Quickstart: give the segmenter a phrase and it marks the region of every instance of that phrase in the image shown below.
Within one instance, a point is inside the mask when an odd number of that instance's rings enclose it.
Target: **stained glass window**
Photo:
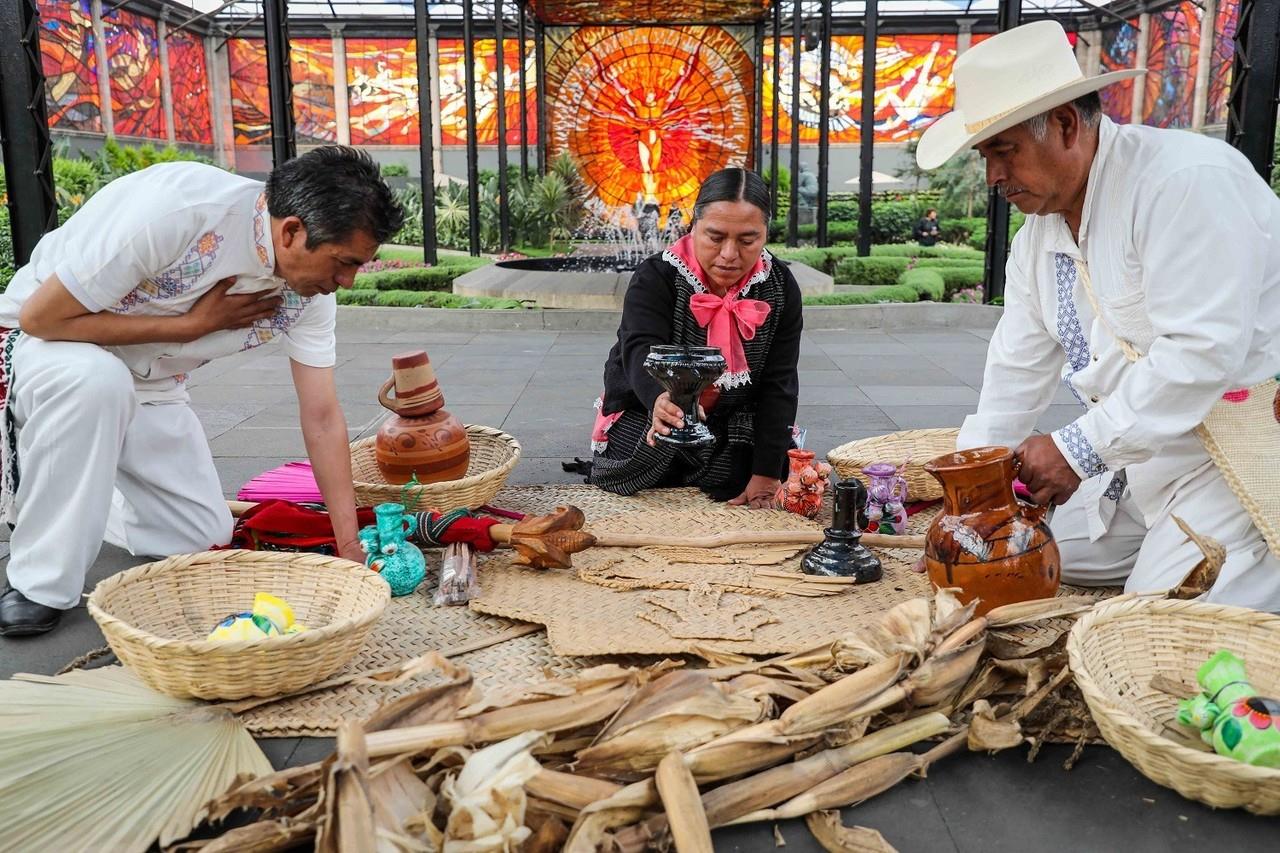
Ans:
[[[334,73],[332,43],[331,38],[303,38],[290,41],[293,105],[296,138],[299,143],[331,144],[337,142],[337,122],[334,95]]]
[[[270,103],[268,86],[265,41],[260,39],[236,39],[227,42],[235,145],[264,145],[270,143]]]
[[[90,0],[39,0],[41,23],[39,35],[42,55],[42,66],[46,81],[46,100],[49,126],[53,128],[97,132],[102,131],[95,45],[90,9]]]
[[[441,138],[444,145],[461,145],[466,143],[466,127],[464,43],[461,39],[438,39]],[[497,53],[495,39],[475,41],[478,144],[497,144],[496,83]],[[517,39],[504,39],[504,91],[506,107],[507,142],[514,145],[520,142],[519,112],[520,106],[519,79],[519,44]],[[526,118],[530,142],[536,141],[536,72],[533,41],[526,40]]]
[[[603,218],[614,219],[636,209],[637,204],[657,204],[665,215],[674,206],[687,213],[703,180],[718,168],[746,165],[750,139],[753,74],[748,30],[736,31],[718,27],[664,27],[618,28],[548,29],[547,81],[551,156],[567,151],[573,157],[593,198],[589,205]]]
[[[161,72],[156,20],[122,9],[103,12],[103,23],[110,82],[114,132],[119,135],[158,138],[166,137],[164,113],[161,95]]]
[[[956,58],[956,36],[944,35],[900,35],[880,37],[877,41],[875,132],[877,142],[904,142],[917,134],[934,119],[953,108],[952,67]],[[830,110],[831,143],[855,143],[860,140],[862,69],[862,36],[835,36],[832,44]],[[801,142],[817,143],[819,134],[820,48],[801,53]],[[792,68],[791,39],[781,39],[779,94],[779,143],[791,140]],[[772,81],[774,54],[771,42],[766,40],[764,76],[765,136],[771,139]]]
[[[212,143],[212,122],[210,96],[204,42],[186,30],[171,31],[167,38],[167,46],[172,97],[175,138],[180,141],[208,144]]]
[[[1109,72],[1136,67],[1139,32],[1136,21],[1105,26],[1101,32],[1101,53],[1102,71]],[[1126,124],[1132,119],[1134,80],[1130,79],[1109,85],[1099,91],[1104,113],[1114,121]]]
[[[1192,2],[1184,2],[1160,13],[1151,15],[1147,66],[1146,87],[1143,108],[1143,124],[1161,127],[1191,127],[1192,121],[1195,76],[1202,10]]]
[[[347,75],[351,141],[354,145],[377,144],[418,146],[420,138],[418,115],[416,45],[413,39],[364,39],[348,38],[346,42]]]
[[[1226,123],[1228,111],[1227,105],[1229,97],[1235,51],[1235,39],[1239,13],[1239,0],[1219,0],[1213,35],[1212,61],[1209,77],[1205,121],[1209,124]]]

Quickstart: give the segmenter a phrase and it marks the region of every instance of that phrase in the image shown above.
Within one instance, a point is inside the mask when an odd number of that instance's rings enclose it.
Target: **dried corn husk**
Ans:
[[[811,813],[806,816],[806,824],[810,831],[821,846],[830,853],[898,853],[877,830],[859,826],[849,827],[842,824],[839,812],[834,810],[824,810]]]
[[[1168,598],[1186,600],[1198,598],[1209,590],[1216,582],[1222,566],[1226,558],[1225,548],[1214,538],[1199,535],[1179,517],[1173,516],[1174,521],[1190,540],[1194,542],[1201,551],[1203,558],[1192,569],[1168,594]]]
[[[524,824],[526,801],[524,784],[541,770],[530,753],[533,746],[547,738],[542,732],[528,731],[480,750],[471,755],[458,775],[446,777],[441,787],[442,794],[451,809],[444,833],[444,853],[480,853],[484,851],[503,851],[515,849],[532,834]]]
[[[526,789],[530,795],[551,803],[566,807],[576,813],[592,803],[607,799],[623,788],[620,784],[585,776],[544,769],[526,782]]]
[[[490,711],[560,697],[582,696],[610,690],[625,685],[639,686],[642,682],[659,676],[664,672],[680,664],[665,662],[649,668],[641,670],[610,664],[593,667],[564,677],[546,680],[530,685],[520,685],[489,690],[479,699],[466,707],[457,715],[461,718],[472,717]]]
[[[1053,598],[1040,599],[1010,604],[992,609],[984,617],[991,628],[1007,627],[1055,618],[1075,616],[1092,609],[1098,602],[1096,598],[1089,596],[1061,596]]]
[[[794,735],[816,732],[852,718],[848,709],[865,703],[891,686],[900,678],[907,655],[901,651],[825,687],[787,709],[778,719],[779,734]]]
[[[377,767],[371,771],[367,788],[373,804],[379,853],[395,853],[402,850],[439,850],[442,843],[442,834],[430,820],[437,800],[435,792],[417,776],[408,760],[396,760]]]
[[[986,751],[993,752],[1017,746],[1024,741],[1018,720],[997,720],[989,703],[984,700],[978,700],[974,705],[974,714],[969,726],[967,741],[968,747],[971,751]]]
[[[564,849],[568,853],[592,853],[601,848],[610,830],[633,823],[642,818],[646,812],[659,803],[659,797],[655,781],[650,778],[624,787],[607,799],[590,804],[584,808],[570,831],[570,835]]]
[[[271,764],[231,712],[194,701],[174,698],[152,691],[123,667],[108,667],[51,677],[24,674],[0,683],[0,844],[14,850],[87,851],[143,851],[156,841],[165,846],[188,835],[205,813],[204,805],[240,778],[271,774]]]
[[[665,810],[677,853],[713,853],[709,826],[695,780],[678,752],[671,752],[660,761],[655,777],[655,782]]]
[[[779,820],[804,816],[814,811],[844,807],[870,798],[894,786],[913,773],[925,768],[927,764],[925,757],[909,753],[895,752],[868,760],[852,767],[818,784],[808,791],[786,802],[774,809],[755,811],[732,822],[742,823],[766,820]]]
[[[363,730],[358,723],[347,721],[337,731],[336,752],[331,762],[321,798],[325,816],[316,843],[316,853],[375,853],[376,825],[373,812],[373,805],[368,786],[368,759]]]
[[[760,720],[765,714],[769,704],[749,696],[735,693],[725,684],[714,681],[704,673],[696,671],[676,671],[665,675],[641,688],[629,704],[602,732],[598,743],[578,753],[577,768],[585,774],[632,780],[654,769],[666,754],[672,751],[684,751]]]

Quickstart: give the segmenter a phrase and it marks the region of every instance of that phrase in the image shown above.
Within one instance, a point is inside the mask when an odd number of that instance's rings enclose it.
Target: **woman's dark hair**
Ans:
[[[367,153],[347,146],[326,146],[315,149],[276,167],[266,180],[266,196],[268,211],[274,218],[299,217],[307,233],[306,247],[310,250],[323,243],[344,242],[357,230],[368,232],[379,244],[385,242],[402,227],[405,213],[380,174],[379,167]]]
[[[746,201],[760,209],[766,226],[770,223],[771,200],[768,187],[764,181],[757,173],[741,168],[726,168],[711,174],[702,184],[694,205],[693,223],[701,218],[710,204],[722,201],[738,202]]]

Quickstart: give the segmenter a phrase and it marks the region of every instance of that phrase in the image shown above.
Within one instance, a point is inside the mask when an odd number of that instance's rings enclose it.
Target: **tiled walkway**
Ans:
[[[907,783],[846,814],[845,821],[878,828],[900,851],[1126,851],[1190,850],[1212,844],[1236,850],[1274,850],[1280,823],[1235,812],[1215,812],[1147,782],[1111,750],[1091,747],[1070,774],[1060,768],[1070,748],[1046,748],[1034,765],[1026,764],[1024,748],[990,756],[966,754],[936,766],[927,780]],[[587,454],[593,399],[601,389],[603,361],[614,338],[609,334],[568,332],[468,332],[380,333],[345,320],[340,325],[338,383],[353,437],[373,433],[383,414],[375,395],[388,374],[390,356],[409,349],[427,348],[451,411],[467,422],[500,426],[520,439],[524,454],[511,479],[520,483],[576,482],[559,468],[562,460]],[[846,441],[899,429],[957,426],[977,402],[989,331],[938,330],[888,333],[828,331],[807,332],[802,345],[799,424],[808,430],[807,446],[821,454]],[[231,497],[247,479],[282,462],[305,457],[288,365],[278,348],[266,347],[204,367],[193,376],[190,396],[211,443],[226,494]],[[82,606],[50,637],[0,642],[0,678],[21,670],[51,673],[103,641]],[[279,739],[263,742],[276,764],[295,764],[322,758],[332,747],[323,739]],[[775,839],[767,826],[717,831],[717,847],[726,850],[771,850]],[[85,587],[139,561],[105,545]],[[1079,408],[1064,390],[1042,419],[1041,429],[1054,429],[1072,420]],[[818,850],[802,824],[794,822],[781,828],[791,850]]]

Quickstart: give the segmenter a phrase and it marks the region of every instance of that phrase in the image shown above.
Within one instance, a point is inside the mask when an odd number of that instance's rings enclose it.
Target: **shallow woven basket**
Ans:
[[[386,482],[376,462],[374,436],[351,443],[352,465],[357,506],[373,506],[388,502],[401,502],[410,510],[431,509],[444,512],[457,508],[475,509],[490,502],[504,486],[507,478],[519,460],[521,453],[520,443],[512,436],[495,428],[479,425],[466,425],[466,429],[470,443],[470,459],[466,475],[458,480],[438,482],[408,488]]]
[[[391,598],[387,583],[359,563],[321,555],[239,550],[223,550],[176,556],[123,571],[97,584],[87,606],[117,657],[153,689],[180,698],[225,699],[273,696],[300,690],[333,674],[355,656]],[[242,642],[212,643],[204,639],[217,623],[231,614],[250,610],[259,590],[284,599],[307,630],[297,634]]]
[[[1151,687],[1152,677],[1160,675],[1192,685],[1199,667],[1218,649],[1228,649],[1244,660],[1250,681],[1262,696],[1280,696],[1280,617],[1247,609],[1195,602],[1124,597],[1099,606],[1076,623],[1067,642],[1071,669],[1103,737],[1146,777],[1185,796],[1214,807],[1241,808],[1261,815],[1280,814],[1280,770],[1257,767],[1181,744],[1163,731],[1197,733],[1176,724],[1177,698]]]
[[[864,467],[879,462],[887,462],[897,465],[908,462],[902,472],[908,484],[908,496],[910,501],[935,500],[943,496],[941,486],[935,478],[923,470],[924,463],[942,455],[955,452],[958,429],[925,429],[902,431],[853,441],[836,448],[828,453],[827,459],[843,479],[857,476],[867,486],[871,480],[862,473]]]

